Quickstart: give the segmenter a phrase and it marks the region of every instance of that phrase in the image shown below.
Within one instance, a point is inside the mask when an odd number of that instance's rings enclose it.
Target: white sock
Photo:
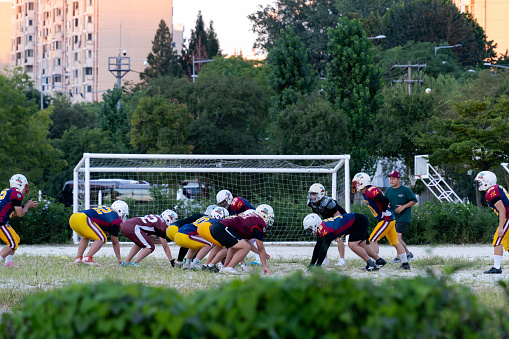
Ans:
[[[6,264],[8,263],[12,263],[13,255],[11,255],[13,254],[9,255],[5,258],[5,262]]]
[[[401,258],[402,263],[407,263],[408,261],[407,254],[405,253],[401,254],[399,256],[400,260]]]
[[[208,264],[208,267],[214,267],[216,265],[212,264]]]
[[[494,267],[498,269],[500,269],[503,256],[499,255],[494,255]]]

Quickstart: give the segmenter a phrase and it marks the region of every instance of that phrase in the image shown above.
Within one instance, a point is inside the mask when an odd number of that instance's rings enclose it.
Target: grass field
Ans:
[[[252,266],[252,272],[236,276],[228,276],[206,272],[172,269],[167,260],[153,256],[145,259],[141,268],[125,268],[117,265],[116,260],[109,256],[98,257],[94,259],[102,266],[94,267],[73,264],[73,257],[62,255],[34,255],[22,254],[15,256],[15,262],[20,268],[0,268],[0,310],[4,312],[21,307],[23,299],[28,295],[76,283],[89,283],[105,280],[116,280],[119,284],[132,283],[140,283],[153,286],[161,286],[175,289],[185,295],[197,290],[207,289],[235,279],[245,279],[251,274],[260,274],[261,267]],[[507,298],[498,283],[499,280],[507,280],[506,273],[499,275],[483,275],[483,271],[492,265],[491,259],[483,258],[452,258],[436,256],[428,256],[412,262],[412,271],[402,271],[395,268],[399,265],[388,264],[377,272],[366,272],[360,269],[366,265],[361,259],[347,259],[347,266],[337,267],[332,264],[324,269],[348,275],[360,279],[369,279],[378,282],[388,279],[401,279],[432,274],[436,276],[446,276],[450,284],[457,284],[469,287],[478,298],[481,303],[491,307],[500,308],[508,306]],[[280,257],[270,259],[270,268],[274,274],[269,277],[282,278],[299,270],[306,271],[310,259]]]

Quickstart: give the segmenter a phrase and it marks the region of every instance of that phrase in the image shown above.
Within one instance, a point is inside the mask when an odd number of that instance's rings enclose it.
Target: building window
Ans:
[[[75,18],[74,21],[74,27],[78,27],[79,19]]]
[[[75,70],[75,78],[78,78],[79,74],[79,71],[77,70]]]
[[[61,80],[61,76],[59,75],[60,76],[56,76],[54,77],[54,81],[55,83],[59,83],[63,82]]]
[[[33,55],[33,50],[26,50],[26,57],[33,57],[34,53]]]
[[[92,16],[89,16],[87,17],[88,23],[92,23]]]
[[[88,50],[90,51],[87,51],[87,58],[92,58],[92,51]]]
[[[28,35],[28,41],[33,41],[33,36],[32,35]]]
[[[31,2],[27,4],[27,10],[34,10],[34,3]]]
[[[87,87],[86,85],[86,91],[89,93],[93,92],[92,91],[92,86],[88,85]]]
[[[75,61],[79,61],[79,54],[77,53],[75,53],[75,59],[74,57]]]
[[[93,5],[93,0],[88,0],[88,5],[91,6]]]
[[[87,35],[87,40],[91,41],[92,39],[92,35],[93,34],[89,33]]]
[[[31,26],[33,25],[33,21],[34,20],[30,19],[28,20],[28,24],[26,25]]]
[[[78,42],[78,36],[74,36],[74,44],[77,44]]]
[[[93,75],[93,72],[92,67],[85,67],[85,75]]]

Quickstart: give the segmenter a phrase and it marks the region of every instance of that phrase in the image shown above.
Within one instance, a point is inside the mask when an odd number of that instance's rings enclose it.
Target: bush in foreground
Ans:
[[[254,277],[244,280],[237,280],[214,289],[198,292],[185,298],[173,290],[139,285],[123,285],[117,282],[103,282],[91,285],[77,285],[28,297],[20,311],[4,315],[0,330],[2,338],[156,338],[160,337],[177,338],[332,338],[362,336],[373,338],[468,338],[503,337],[502,328],[494,313],[477,304],[475,297],[464,287],[449,286],[441,280],[426,278],[387,280],[378,285],[368,280],[357,280],[333,273],[317,272],[309,276],[297,273],[285,279]]]

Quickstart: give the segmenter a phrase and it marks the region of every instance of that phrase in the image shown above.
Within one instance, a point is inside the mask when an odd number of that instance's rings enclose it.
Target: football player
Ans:
[[[402,264],[397,268],[408,270],[410,267],[405,249],[400,243],[398,239],[395,227],[396,221],[389,208],[389,200],[381,191],[378,187],[371,185],[370,175],[364,173],[357,173],[352,180],[352,193],[359,192],[363,194],[364,201],[378,222],[369,238],[370,244],[374,251],[378,254],[379,250],[378,241],[384,237],[386,237],[391,245],[396,249],[398,257],[401,259]],[[385,261],[382,265],[385,265]]]
[[[93,257],[100,249],[107,240],[107,234],[111,235],[111,240],[114,252],[119,264],[122,265],[122,259],[120,253],[120,248],[118,236],[122,222],[126,220],[129,213],[129,209],[128,204],[121,200],[117,200],[110,206],[101,205],[91,209],[80,211],[71,215],[69,222],[71,228],[83,238],[79,241],[77,256],[74,262],[76,264],[86,264],[92,266],[98,266],[100,265],[93,261]],[[94,240],[88,251],[87,256],[83,257],[84,252],[88,245],[90,240]]]
[[[139,267],[139,262],[150,254],[156,249],[152,237],[157,235],[159,238],[159,242],[162,246],[165,253],[173,268],[175,265],[175,261],[172,257],[171,252],[166,239],[166,230],[172,223],[178,221],[178,214],[172,210],[166,210],[159,215],[151,214],[126,220],[121,226],[122,233],[129,239],[134,242],[134,244],[125,260],[122,264],[122,266],[130,266]],[[134,263],[130,263],[135,255],[137,255]]]
[[[327,219],[338,215],[347,213],[335,200],[330,197],[325,196],[325,190],[324,186],[319,183],[316,183],[310,186],[307,197],[308,200],[307,205],[312,208],[313,213],[319,214],[322,219]],[[346,265],[345,254],[345,246],[343,241],[344,237],[338,238],[338,250],[340,257],[339,261],[336,264],[336,266],[342,266]]]
[[[2,262],[4,258],[6,259],[4,267],[18,267],[12,263],[13,254],[14,255],[20,241],[20,237],[9,224],[10,219],[14,216],[23,217],[29,209],[38,205],[37,201],[28,200],[26,204],[22,205],[24,195],[29,193],[28,182],[25,176],[21,174],[14,174],[9,181],[10,188],[3,189],[0,193],[0,237],[7,245],[0,252],[0,262]]]

